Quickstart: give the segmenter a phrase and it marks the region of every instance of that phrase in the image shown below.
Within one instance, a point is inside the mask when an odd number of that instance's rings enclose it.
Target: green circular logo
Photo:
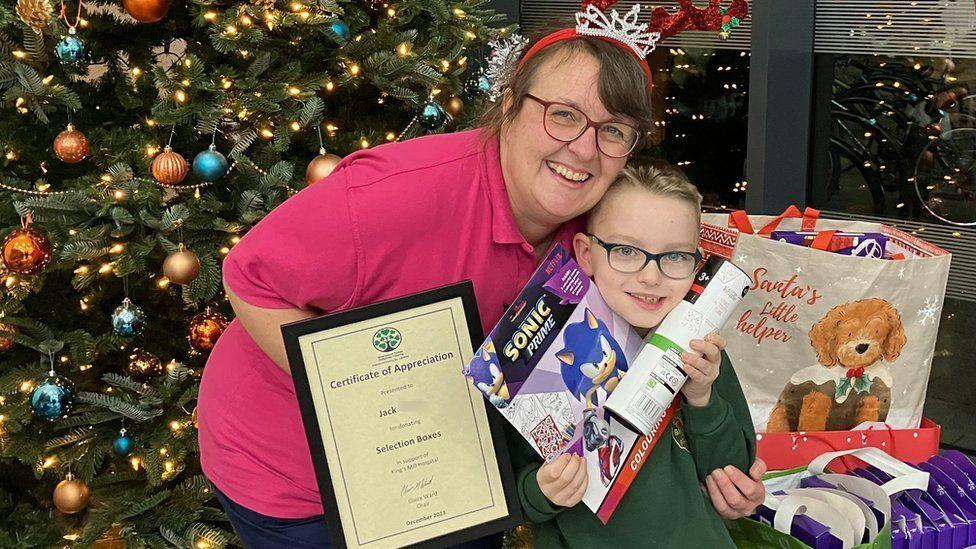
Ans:
[[[402,338],[401,333],[394,328],[388,327],[381,329],[374,334],[372,342],[375,349],[382,352],[389,352],[394,350],[400,345]]]

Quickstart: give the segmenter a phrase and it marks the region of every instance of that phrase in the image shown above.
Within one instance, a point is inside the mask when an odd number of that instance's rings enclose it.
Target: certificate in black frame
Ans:
[[[334,547],[347,548],[344,527],[340,520],[335,489],[331,475],[300,344],[301,337],[358,322],[455,299],[461,299],[472,349],[477,349],[484,339],[472,282],[466,280],[458,283],[369,305],[282,325],[281,330],[310,450],[327,523]],[[508,515],[474,526],[432,538],[409,546],[421,549],[430,549],[453,545],[484,537],[513,528],[523,521],[503,428],[505,422],[496,409],[483,400],[487,413],[487,418]]]

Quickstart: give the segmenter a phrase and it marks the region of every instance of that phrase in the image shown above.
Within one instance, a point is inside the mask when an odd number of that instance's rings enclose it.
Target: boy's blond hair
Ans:
[[[628,166],[623,169],[616,179],[609,187],[601,201],[590,211],[588,218],[591,222],[598,217],[599,211],[610,196],[622,189],[635,188],[645,190],[659,196],[672,198],[686,202],[694,207],[696,218],[696,224],[700,224],[702,197],[698,190],[682,170],[664,161],[655,161],[639,166]]]

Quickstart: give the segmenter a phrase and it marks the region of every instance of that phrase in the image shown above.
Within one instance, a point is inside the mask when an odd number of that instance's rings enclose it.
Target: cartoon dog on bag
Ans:
[[[876,297],[843,304],[833,308],[813,326],[809,333],[811,343],[818,355],[818,364],[799,370],[790,380],[770,414],[766,430],[770,432],[848,430],[864,422],[885,421],[890,408],[892,380],[891,374],[884,362],[892,362],[897,359],[906,343],[904,328],[898,311],[887,301]]]

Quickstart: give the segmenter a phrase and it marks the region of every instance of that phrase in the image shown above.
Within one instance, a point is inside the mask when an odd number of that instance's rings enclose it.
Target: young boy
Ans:
[[[524,441],[512,442],[519,496],[527,517],[534,525],[535,547],[624,547],[711,548],[735,546],[700,483],[712,483],[711,472],[729,465],[747,471],[755,456],[755,433],[741,387],[725,352],[725,338],[711,333],[705,339],[691,342],[693,352],[681,355],[689,377],[680,394],[681,410],[667,427],[606,526],[585,506],[579,504],[589,481],[582,458],[565,454],[545,465]],[[677,169],[661,162],[647,167],[625,169],[590,214],[586,233],[578,233],[573,241],[578,264],[595,283],[608,306],[646,337],[690,290],[697,261],[701,197],[694,185]]]

